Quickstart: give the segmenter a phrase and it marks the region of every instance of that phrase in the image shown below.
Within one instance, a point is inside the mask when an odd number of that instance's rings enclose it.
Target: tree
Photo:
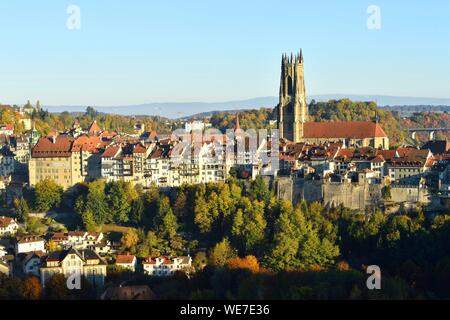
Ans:
[[[51,278],[47,280],[44,290],[44,298],[48,300],[68,300],[71,298],[70,291],[67,286],[66,279],[63,274],[54,274]]]
[[[235,240],[239,244],[239,248],[245,253],[253,253],[257,251],[258,247],[264,239],[265,235],[266,221],[264,217],[264,202],[260,202],[256,200],[252,203],[249,198],[243,197],[240,202],[238,210],[233,221],[232,234]]]
[[[159,238],[155,232],[153,231],[149,231],[144,241],[139,247],[139,256],[150,256],[154,257],[159,256],[163,253],[165,253],[169,251],[167,243],[168,242],[163,239]]]
[[[299,229],[302,227],[304,218],[302,214],[298,218],[300,224],[297,226],[292,222],[291,217],[293,213],[292,205],[287,202],[283,201],[280,207],[280,215],[275,224],[274,243],[270,254],[265,257],[266,264],[274,270],[287,270],[292,269],[298,266],[298,262],[297,255],[299,247],[299,242],[300,238]]]
[[[155,184],[152,184],[150,188],[144,193],[143,197],[145,210],[144,210],[142,218],[142,224],[148,228],[153,227],[154,219],[158,211],[159,205],[160,194],[159,189]]]
[[[37,183],[35,187],[35,206],[37,210],[44,212],[48,211],[53,208],[58,207],[60,203],[62,194],[64,189],[54,181],[50,179],[46,179]]]
[[[22,223],[26,223],[28,219],[29,207],[27,201],[22,197],[18,198],[17,197],[14,201],[14,206],[18,221]]]
[[[204,268],[208,263],[208,258],[205,252],[204,251],[200,251],[195,254],[193,261],[193,265],[195,269],[195,270],[200,271],[204,269]]]
[[[220,243],[217,243],[211,251],[209,259],[213,266],[221,267],[225,266],[228,261],[229,260],[233,258],[237,255],[236,251],[231,245],[228,239],[224,238]]]
[[[42,292],[42,290],[40,282],[38,278],[34,276],[29,276],[24,279],[23,284],[23,294],[26,300],[36,300],[40,299]]]
[[[107,195],[108,193],[107,199],[109,207],[110,212],[112,213],[112,217],[109,217],[110,219],[112,218],[112,222],[119,223],[124,223],[130,220],[128,216],[131,208],[130,204],[130,200],[127,196],[126,188],[126,184],[121,181],[116,182],[112,182],[107,185]]]
[[[389,185],[385,186],[384,186],[381,191],[382,195],[382,197],[384,200],[388,200],[391,199],[391,186]]]
[[[260,267],[257,258],[254,256],[246,256],[245,258],[235,257],[231,259],[227,262],[227,267],[231,269],[248,269],[254,273],[260,272],[259,271]]]
[[[334,244],[331,240],[324,236],[320,237],[319,232],[320,226],[314,227],[312,221],[307,221],[299,206],[293,209],[290,203],[283,201],[281,209],[281,213],[275,225],[274,244],[270,253],[265,259],[268,266],[277,271],[282,270],[311,270],[319,268],[325,268],[334,263],[334,258],[339,255],[339,247]]]
[[[177,219],[172,210],[170,205],[170,201],[168,197],[163,197],[160,202],[159,207],[158,213],[155,218],[154,224],[156,229],[160,235],[160,236],[170,240],[177,234],[178,226]]]
[[[137,245],[139,241],[139,237],[137,232],[135,229],[131,229],[131,228],[122,236],[121,241],[122,245],[125,249],[129,249],[133,248]]]
[[[113,219],[107,215],[110,215],[107,202],[107,197],[105,193],[106,184],[105,181],[100,179],[90,182],[88,186],[88,193],[86,197],[85,204],[85,210],[89,210],[93,215],[94,220],[96,225],[101,225]]]
[[[195,200],[194,217],[194,221],[201,233],[206,233],[211,231],[213,220],[209,213],[209,208],[208,204],[206,200],[206,191],[204,185],[201,185],[196,193]]]
[[[92,118],[93,119],[97,117],[98,117],[99,113],[92,107],[88,106],[86,109],[85,115],[88,117]]]
[[[83,224],[87,231],[95,231],[97,228],[97,224],[95,220],[93,212],[89,209],[86,209],[82,214],[82,218]]]
[[[252,181],[251,186],[249,192],[250,197],[259,201],[262,201],[266,203],[269,201],[271,194],[267,184],[264,180],[262,176],[258,175],[254,181]]]
[[[138,197],[137,199],[133,201],[131,208],[130,216],[130,220],[133,224],[138,225],[142,221],[144,212],[145,210],[144,202],[141,197]]]

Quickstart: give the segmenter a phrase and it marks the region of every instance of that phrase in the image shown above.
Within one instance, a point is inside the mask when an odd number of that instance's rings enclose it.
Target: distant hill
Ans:
[[[273,107],[277,105],[278,101],[278,97],[261,97],[252,99],[221,102],[186,102],[148,103],[139,105],[117,106],[99,106],[91,105],[98,111],[104,113],[110,113],[122,115],[152,115],[165,117],[173,119],[189,117],[198,114],[206,114],[217,111],[230,111],[259,108],[264,107]],[[330,94],[326,95],[311,95],[308,100],[325,101],[332,99],[337,99],[348,98],[354,101],[375,101],[380,106],[450,106],[450,99],[429,98],[417,97],[405,97],[372,95],[357,95],[335,94]],[[87,106],[43,106],[51,112],[61,112],[65,111],[74,112],[84,112]]]

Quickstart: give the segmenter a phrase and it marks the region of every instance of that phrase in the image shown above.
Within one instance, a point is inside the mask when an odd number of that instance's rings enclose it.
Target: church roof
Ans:
[[[308,122],[304,123],[303,134],[303,138],[349,138],[360,139],[372,137],[387,137],[387,135],[378,123],[367,121],[356,121],[352,122]]]
[[[90,134],[95,134],[101,132],[101,128],[98,125],[96,120],[94,120],[90,126],[88,131],[89,131]]]

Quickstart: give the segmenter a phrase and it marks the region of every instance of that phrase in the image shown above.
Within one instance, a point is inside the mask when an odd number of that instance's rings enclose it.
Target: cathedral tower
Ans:
[[[295,57],[291,52],[290,58],[284,54],[282,58],[280,92],[280,95],[278,109],[278,126],[280,137],[295,142],[299,142],[303,136],[303,124],[308,120],[308,113],[305,89],[304,72],[304,62],[302,52],[301,50]]]

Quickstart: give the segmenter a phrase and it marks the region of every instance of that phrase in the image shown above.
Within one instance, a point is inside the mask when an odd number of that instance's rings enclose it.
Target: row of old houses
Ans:
[[[12,218],[0,217],[0,239],[4,244],[9,238],[9,245],[0,247],[0,272],[12,276],[20,276],[33,275],[40,278],[42,287],[54,274],[61,274],[68,278],[74,275],[82,276],[96,286],[103,286],[109,264],[114,265],[136,273],[138,262],[137,257],[128,253],[122,254],[120,245],[108,240],[108,236],[100,232],[75,231],[61,232],[40,236],[25,234],[18,235],[19,224]],[[146,257],[141,260],[142,272],[147,275],[157,277],[173,276],[177,272],[189,273],[192,266],[192,258],[188,256],[176,257],[163,256],[157,257]]]
[[[431,148],[433,144],[443,144],[439,141],[433,141],[426,144],[420,149],[413,147],[402,147],[392,150],[383,150],[370,147],[356,148],[347,148],[341,143],[329,143],[318,145],[312,145],[301,143],[294,144],[286,143],[281,143],[280,168],[281,174],[316,177],[322,179],[333,179],[342,180],[349,179],[361,172],[365,172],[372,182],[384,182],[388,184],[411,185],[419,185],[422,180],[435,171],[447,170],[450,159],[450,143],[432,153]],[[446,177],[441,173],[441,185],[446,185]]]
[[[173,187],[181,185],[223,181],[228,177],[231,168],[237,168],[241,171],[246,171],[253,176],[268,168],[264,164],[264,158],[270,151],[267,136],[257,144],[247,137],[238,133],[231,143],[227,135],[196,135],[188,132],[170,135],[160,135],[156,133],[133,135],[113,133],[101,130],[95,120],[88,129],[83,131],[78,126],[63,133],[53,133],[39,139],[32,149],[29,164],[29,182],[31,187],[46,179],[52,179],[66,189],[78,183],[100,179],[108,181],[123,181],[148,187],[153,184],[162,187]]]

